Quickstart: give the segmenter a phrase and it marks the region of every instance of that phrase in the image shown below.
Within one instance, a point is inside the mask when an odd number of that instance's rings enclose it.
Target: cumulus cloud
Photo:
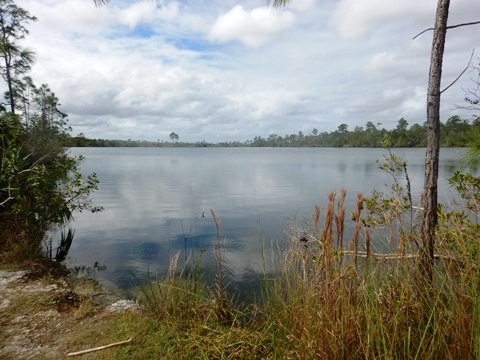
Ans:
[[[93,2],[80,0],[19,0],[39,21],[31,26],[31,33],[24,42],[37,53],[32,76],[37,83],[47,82],[59,98],[74,130],[74,134],[81,132],[90,137],[146,139],[167,139],[170,132],[175,131],[186,141],[244,140],[258,135],[267,136],[272,133],[283,134],[301,131],[308,133],[315,127],[320,131],[334,131],[340,123],[348,123],[351,129],[371,121],[393,126],[403,115],[411,124],[424,121],[425,86],[428,73],[430,39],[426,36],[412,42],[411,20],[425,19],[428,28],[435,5],[431,0],[415,3],[411,0],[401,2],[368,0],[362,1],[342,0],[329,5],[322,1],[303,0],[293,1],[284,9],[250,8],[219,0],[206,2],[144,1],[113,2],[106,7],[95,8]],[[453,80],[464,67],[477,40],[475,31],[449,32],[444,68],[444,85]],[[462,101],[463,92],[458,89],[469,87],[467,76],[442,96],[444,118],[457,111],[455,105]],[[452,4],[452,14],[457,22],[469,14],[465,7],[479,7],[477,0],[459,0]],[[381,29],[373,36],[363,36],[374,28]],[[356,37],[345,41],[345,36]]]
[[[33,14],[39,19],[39,23],[33,25],[36,29],[50,31],[54,30],[77,34],[92,35],[107,31],[111,31],[118,26],[126,26],[132,29],[139,25],[144,24],[155,25],[156,21],[171,22],[177,19],[180,11],[179,4],[175,1],[162,4],[155,1],[146,0],[132,3],[122,7],[114,6],[95,7],[94,1],[73,0],[54,2],[46,1],[26,0],[24,4],[29,10]]]
[[[237,5],[224,14],[219,16],[213,25],[210,32],[210,38],[215,41],[224,42],[238,40],[248,46],[256,47],[265,43],[269,40],[276,34],[292,26],[295,20],[294,14],[288,11],[280,11],[275,9],[264,7],[256,8],[250,11],[245,11],[241,5]]]
[[[31,14],[38,18],[38,22],[32,25],[32,32],[37,31],[55,32],[67,34],[72,33],[80,33],[93,35],[105,30],[115,22],[115,15],[105,7],[101,8],[96,8],[93,1],[73,0],[55,2],[28,0],[24,2],[22,0],[19,5],[27,8]]]

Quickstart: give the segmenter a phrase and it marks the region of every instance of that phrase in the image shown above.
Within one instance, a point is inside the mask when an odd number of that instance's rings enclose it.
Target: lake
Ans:
[[[84,174],[96,172],[100,183],[99,189],[93,196],[95,204],[105,207],[102,213],[77,213],[72,226],[76,230],[74,241],[66,261],[69,266],[85,266],[90,270],[98,263],[97,270],[88,271],[106,287],[121,289],[125,295],[133,284],[132,274],[145,279],[147,271],[154,276],[165,272],[169,259],[178,252],[197,253],[204,250],[203,265],[207,276],[213,274],[213,242],[216,236],[216,229],[209,209],[214,210],[221,223],[229,281],[232,287],[244,287],[256,282],[262,273],[261,248],[265,249],[268,269],[270,249],[286,243],[285,231],[292,218],[301,226],[307,226],[315,204],[320,204],[323,213],[329,192],[347,188],[347,231],[353,224],[348,215],[353,208],[357,191],[369,196],[374,188],[385,192],[392,180],[378,169],[377,160],[381,160],[386,153],[384,149],[342,148],[72,148],[70,153],[85,156],[81,169]],[[423,187],[425,149],[395,149],[394,153],[403,157],[407,162],[413,197],[417,199]],[[446,180],[458,168],[463,149],[441,149],[439,196],[441,203],[455,197]]]

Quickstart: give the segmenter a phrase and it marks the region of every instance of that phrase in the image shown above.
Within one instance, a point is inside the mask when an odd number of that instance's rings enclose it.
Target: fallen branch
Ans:
[[[14,199],[14,198],[10,196],[2,202],[1,201],[0,206],[4,206],[7,202]]]
[[[418,254],[407,254],[389,253],[391,254],[385,253],[371,253],[367,254],[367,252],[361,251],[356,252],[354,251],[342,251],[341,254],[347,256],[367,258],[368,257],[372,257],[385,260],[413,259],[419,258],[421,256]],[[463,262],[463,260],[455,258],[456,257],[445,255],[439,254],[435,254],[434,257],[436,259],[441,259],[456,262]]]
[[[373,257],[381,259],[391,260],[398,259],[407,259],[416,258],[420,255],[414,254],[404,254],[406,255],[391,253],[392,254],[376,253],[371,253],[367,254],[367,252],[359,251],[342,251],[341,254],[346,256],[361,257]]]
[[[130,339],[123,341],[118,342],[94,348],[84,350],[76,352],[67,353],[66,356],[76,356],[98,351],[117,346],[131,343],[133,339],[131,337]]]

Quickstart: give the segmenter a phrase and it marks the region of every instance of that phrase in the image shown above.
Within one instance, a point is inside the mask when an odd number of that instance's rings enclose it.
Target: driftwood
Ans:
[[[420,254],[414,254],[408,253],[410,254],[386,253],[369,253],[362,251],[342,251],[341,254],[346,256],[359,257],[366,258],[371,257],[384,260],[390,260],[411,259],[415,259],[420,258]],[[449,261],[461,263],[464,262],[460,259],[458,259],[453,256],[438,254],[434,254],[434,258],[437,259],[447,260]]]
[[[130,339],[123,341],[117,342],[102,346],[94,348],[84,350],[76,352],[67,353],[66,356],[76,356],[98,351],[117,346],[131,343],[133,339],[131,337]]]
[[[366,257],[364,258],[370,257],[388,260],[403,259],[409,259],[416,258],[419,256],[416,254],[405,254],[389,253],[391,254],[383,253],[369,253],[361,251],[342,251],[341,254],[346,256],[359,257]]]

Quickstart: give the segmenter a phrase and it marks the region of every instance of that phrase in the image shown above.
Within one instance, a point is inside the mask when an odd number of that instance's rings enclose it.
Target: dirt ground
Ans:
[[[93,342],[86,334],[93,329],[97,329],[97,333],[101,334],[101,329],[108,326],[109,321],[122,312],[138,309],[138,305],[134,301],[121,300],[103,291],[95,282],[72,278],[66,273],[53,275],[33,269],[18,271],[0,270],[0,359],[60,359],[66,357],[67,353],[93,347],[85,342]]]

